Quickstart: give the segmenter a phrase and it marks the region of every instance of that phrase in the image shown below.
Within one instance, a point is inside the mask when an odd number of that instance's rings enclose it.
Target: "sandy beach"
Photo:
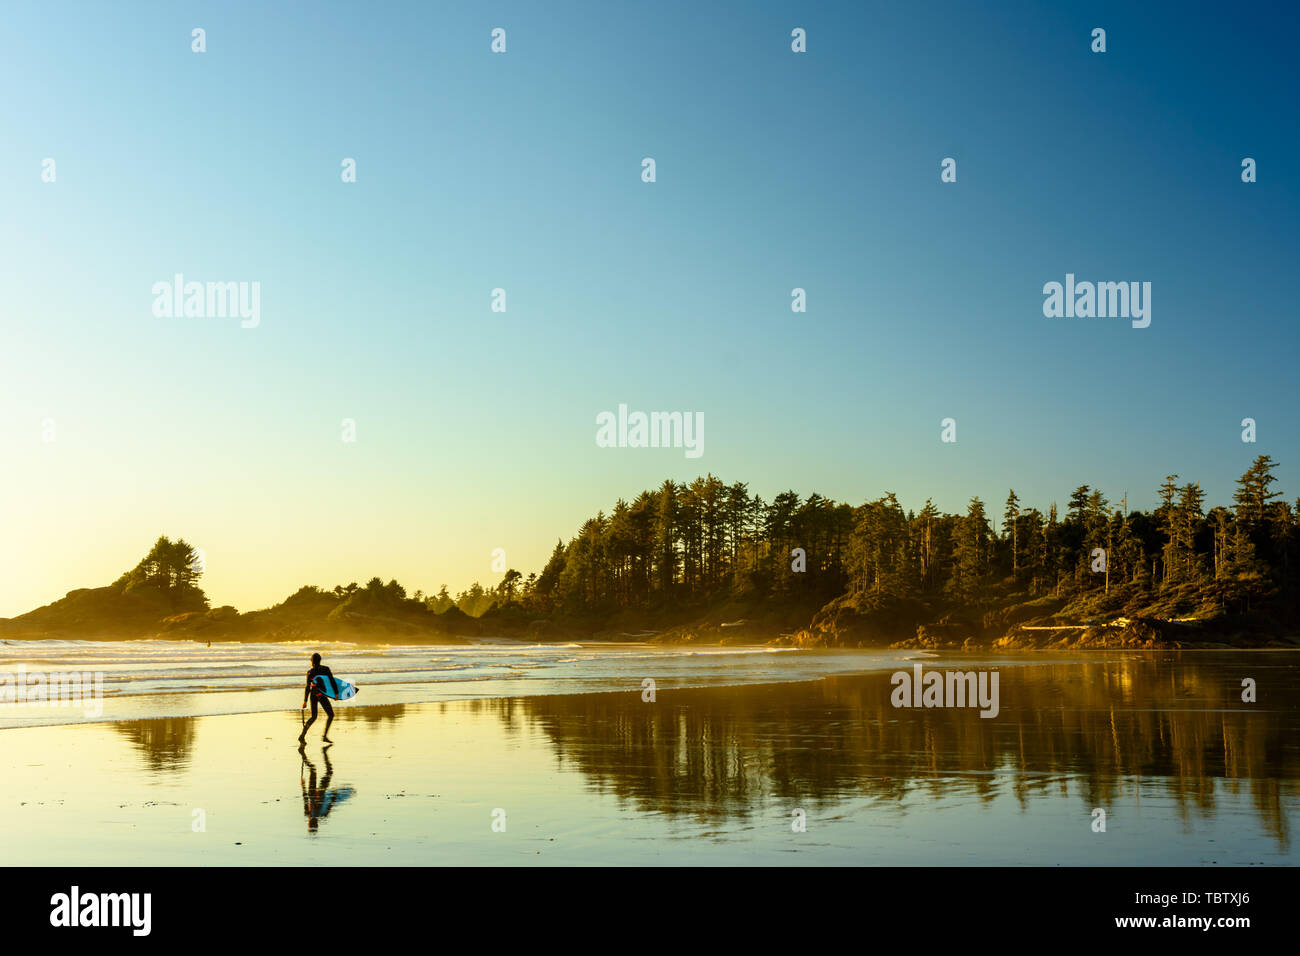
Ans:
[[[1256,709],[1223,703],[1239,659],[1123,659],[1008,661],[1002,668],[1001,712],[992,720],[969,711],[892,708],[888,674],[834,675],[811,681],[668,691],[649,704],[637,693],[565,694],[340,708],[328,749],[316,728],[300,754],[298,710],[17,728],[0,731],[8,766],[0,840],[8,863],[33,865],[642,864],[1294,864],[1300,861],[1294,841],[1300,783],[1296,697],[1276,695]],[[1286,654],[1249,658],[1253,672],[1280,680],[1293,669]],[[1108,826],[1102,834],[1090,826],[1095,808],[1105,808]],[[1156,710],[1149,703],[1162,686],[1170,698]],[[792,825],[802,810],[804,831]]]

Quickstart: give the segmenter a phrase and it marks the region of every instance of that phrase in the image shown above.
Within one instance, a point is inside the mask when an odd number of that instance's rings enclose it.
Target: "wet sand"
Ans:
[[[35,865],[662,864],[998,864],[1300,864],[1293,834],[1300,808],[1300,741],[1294,657],[1194,658],[1176,656],[1002,667],[1002,702],[997,719],[981,719],[974,710],[892,708],[888,674],[844,676],[806,682],[661,692],[652,704],[634,692],[339,708],[332,747],[322,747],[319,721],[300,755],[298,711],[0,730],[6,770],[0,837],[6,863]],[[1243,665],[1269,690],[1254,707],[1234,701]],[[1093,829],[1098,807],[1106,811],[1106,832]],[[807,831],[795,832],[796,811],[803,811]]]

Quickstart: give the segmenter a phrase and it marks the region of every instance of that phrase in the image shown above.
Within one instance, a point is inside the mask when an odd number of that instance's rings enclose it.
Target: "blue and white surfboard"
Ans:
[[[347,700],[356,696],[358,689],[352,684],[344,680],[324,675],[318,675],[313,679],[317,687],[326,697],[337,700]]]

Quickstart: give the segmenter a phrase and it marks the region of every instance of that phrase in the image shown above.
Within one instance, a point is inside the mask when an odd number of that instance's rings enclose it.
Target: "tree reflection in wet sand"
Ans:
[[[510,729],[541,729],[551,738],[561,764],[580,771],[596,790],[613,793],[643,811],[709,818],[753,815],[773,801],[829,805],[851,795],[898,801],[905,797],[971,795],[987,801],[1010,792],[1024,805],[1039,796],[1074,797],[1087,806],[1107,806],[1140,783],[1143,794],[1168,794],[1184,818],[1215,816],[1216,788],[1249,795],[1264,829],[1285,850],[1291,842],[1284,807],[1295,807],[1300,776],[1300,670],[1287,654],[1163,654],[1156,656],[1025,662],[998,658],[924,660],[926,670],[999,669],[1002,710],[995,719],[982,719],[977,708],[895,709],[890,702],[890,672],[829,678],[814,682],[657,692],[657,703],[642,702],[640,685],[621,693],[484,700],[467,704],[476,711],[497,713]],[[1248,676],[1259,682],[1259,703],[1241,702],[1241,680]]]

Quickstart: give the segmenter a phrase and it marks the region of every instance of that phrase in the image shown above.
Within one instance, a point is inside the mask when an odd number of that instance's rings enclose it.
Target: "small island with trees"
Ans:
[[[366,585],[305,586],[274,607],[242,613],[229,606],[212,608],[200,586],[197,553],[186,541],[160,537],[139,564],[106,587],[80,589],[49,605],[0,623],[0,639],[344,640],[415,643],[511,637],[532,640],[649,640],[658,642],[1011,649],[1066,647],[1182,648],[1300,647],[1300,499],[1291,505],[1275,490],[1272,458],[1261,455],[1238,480],[1232,504],[1208,507],[1200,484],[1170,474],[1158,490],[1159,506],[1148,512],[1118,508],[1100,491],[1082,484],[1070,494],[1065,510],[1027,506],[1010,490],[996,530],[984,502],[973,496],[963,514],[943,514],[928,499],[919,511],[905,510],[893,493],[857,506],[787,490],[766,502],[743,483],[727,484],[710,474],[687,483],[667,481],[588,519],[569,542],[559,541],[541,570],[526,575],[510,568],[495,586],[476,584],[452,597],[445,585],[433,596],[373,577]]]

